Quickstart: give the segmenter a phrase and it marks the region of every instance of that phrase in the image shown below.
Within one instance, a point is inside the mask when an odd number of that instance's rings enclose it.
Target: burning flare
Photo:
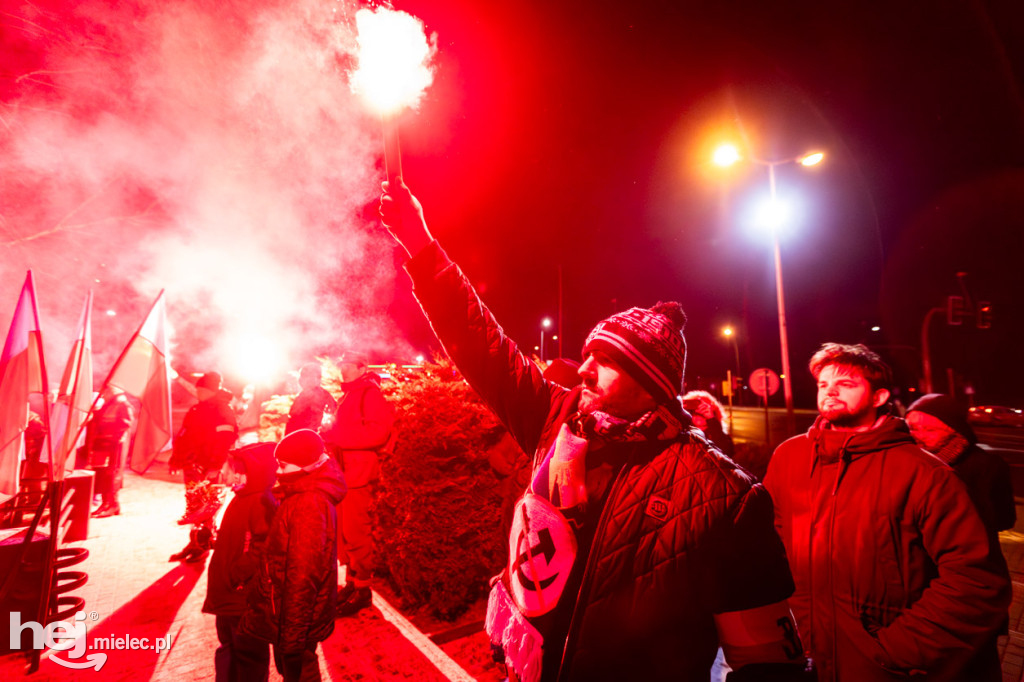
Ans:
[[[426,88],[432,83],[433,73],[430,62],[436,52],[436,36],[427,39],[422,21],[408,14],[384,8],[374,10],[362,9],[356,12],[358,66],[350,80],[352,90],[363,98],[374,111],[385,117],[396,115],[403,108],[417,106]]]

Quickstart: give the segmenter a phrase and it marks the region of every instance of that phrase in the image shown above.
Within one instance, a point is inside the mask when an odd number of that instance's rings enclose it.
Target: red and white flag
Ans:
[[[163,290],[161,291],[140,328],[132,338],[113,367],[104,385],[115,386],[138,399],[141,404],[136,431],[132,442],[129,464],[134,471],[144,473],[159,453],[171,442],[172,424],[170,389],[170,369],[166,329],[166,310]]]
[[[24,433],[29,423],[29,397],[32,392],[46,394],[47,390],[41,333],[33,277],[29,270],[22,289],[0,359],[0,501],[5,501],[15,496],[19,488],[21,463],[25,455]]]
[[[50,415],[54,480],[62,480],[67,470],[73,468],[75,452],[83,434],[82,428],[93,403],[93,375],[91,349],[91,321],[92,291],[87,296],[78,327],[78,332],[68,359],[57,396]]]

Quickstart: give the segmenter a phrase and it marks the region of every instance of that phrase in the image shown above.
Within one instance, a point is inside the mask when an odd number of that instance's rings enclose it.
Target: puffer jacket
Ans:
[[[226,616],[241,616],[246,608],[246,588],[257,573],[264,554],[266,539],[278,502],[271,492],[276,478],[277,461],[274,455],[275,443],[257,443],[237,450],[232,455],[242,461],[246,478],[244,486],[236,492],[226,509],[216,535],[216,540],[208,571],[207,595],[202,608],[204,613]]]
[[[981,680],[973,673],[976,655],[996,634],[1005,616],[1011,594],[1008,583],[990,556],[986,532],[965,488],[952,469],[916,446],[903,420],[888,416],[873,429],[863,432],[835,432],[821,417],[808,432],[785,441],[772,456],[765,482],[775,502],[776,525],[787,549],[797,590],[790,601],[804,644],[815,663],[821,682],[895,680],[916,671],[922,680]]]
[[[333,459],[329,459],[316,471],[281,475],[279,479],[284,498],[273,520],[267,540],[265,554],[256,582],[248,597],[248,607],[239,626],[241,632],[271,643],[284,654],[296,654],[325,639],[333,632],[336,607],[337,579],[337,516],[336,505],[344,498],[346,487],[340,469]]]
[[[395,417],[392,408],[382,394],[379,375],[368,371],[356,380],[341,384],[343,395],[338,401],[332,424],[324,435],[324,439],[341,466],[347,485],[352,489],[365,486],[377,478],[379,465],[377,452],[387,444],[391,435]]]
[[[757,607],[785,599],[793,589],[781,542],[773,529],[771,500],[765,491],[691,428],[675,441],[608,446],[621,465],[610,489],[595,530],[565,643],[547,643],[563,651],[558,669],[542,671],[543,680],[641,679],[646,680],[707,680],[718,642],[713,614]],[[435,242],[411,259],[406,266],[414,282],[414,291],[441,342],[470,385],[486,400],[525,452],[534,453],[535,467],[548,450],[562,424],[577,410],[581,388],[569,390],[544,380],[538,368],[523,355],[501,329],[464,276]]]

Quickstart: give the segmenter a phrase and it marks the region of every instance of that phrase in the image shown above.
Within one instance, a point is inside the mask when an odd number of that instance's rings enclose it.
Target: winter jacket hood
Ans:
[[[340,384],[343,392],[347,394],[351,391],[356,390],[363,384],[368,384],[380,388],[381,384],[380,376],[374,372],[368,370],[360,377],[350,382],[343,382]]]
[[[246,478],[244,486],[235,495],[246,495],[263,492],[272,489],[276,481],[277,460],[274,455],[275,443],[269,442],[254,444],[234,451],[233,456],[242,462]]]

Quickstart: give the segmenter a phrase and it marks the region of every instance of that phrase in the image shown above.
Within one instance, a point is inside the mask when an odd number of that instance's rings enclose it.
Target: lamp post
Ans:
[[[787,423],[787,435],[792,436],[795,430],[795,416],[794,412],[784,291],[778,228],[782,219],[782,211],[777,199],[775,170],[777,166],[792,163],[798,163],[806,167],[818,165],[823,159],[825,155],[819,151],[804,156],[772,161],[751,158],[747,159],[754,163],[768,168],[770,197],[766,219],[772,231],[777,298],[778,317],[781,351],[782,371]],[[716,164],[722,166],[729,166],[743,158],[733,145],[723,145],[715,150],[713,159]]]
[[[542,363],[545,361],[545,330],[551,327],[552,323],[550,318],[545,317],[541,322],[539,355]]]
[[[729,384],[727,395],[728,396],[729,416],[729,431],[732,432],[733,428],[733,418],[734,412],[733,405],[735,389],[735,382],[730,371],[728,373],[727,380]],[[738,343],[735,333],[731,326],[725,326],[722,331],[723,335],[732,342],[735,352],[737,377],[741,377],[740,370]]]
[[[741,372],[738,345],[738,339],[735,330],[730,326],[723,327],[722,334],[731,341],[735,352],[735,362],[737,374],[737,377],[742,376]]]

